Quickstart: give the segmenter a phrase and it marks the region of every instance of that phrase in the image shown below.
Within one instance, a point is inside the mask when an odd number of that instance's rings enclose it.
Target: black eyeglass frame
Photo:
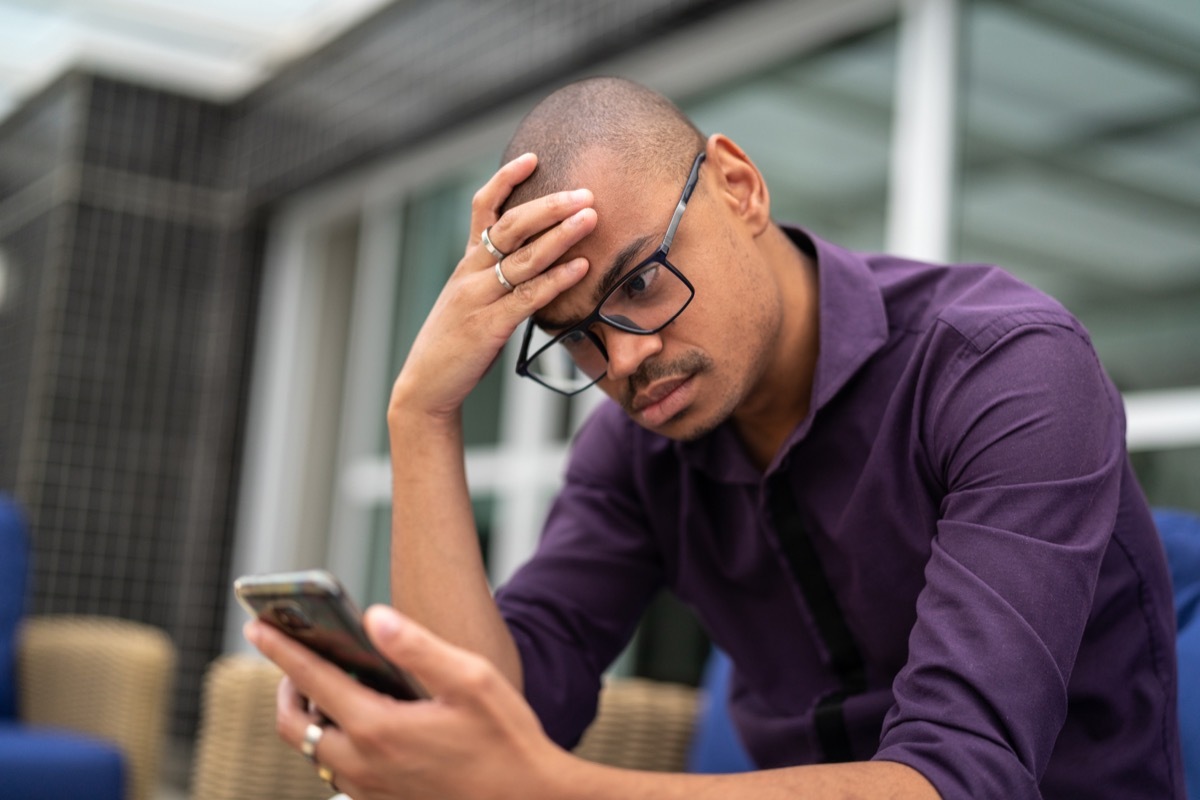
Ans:
[[[596,346],[607,363],[608,353],[602,341],[590,328],[599,321],[619,330],[637,335],[654,335],[670,325],[687,307],[695,296],[695,288],[682,272],[667,259],[675,234],[691,196],[698,182],[700,167],[707,155],[702,150],[695,158],[689,176],[661,244],[656,251],[632,268],[603,296],[590,314],[580,322],[561,332],[531,355],[528,350],[535,325],[532,317],[526,324],[516,368],[517,375],[530,378],[549,389],[570,397],[591,387],[604,377],[605,372],[586,385],[570,391],[548,384],[529,370],[529,365],[543,353],[557,345],[565,338],[576,333],[582,333]],[[650,330],[630,326],[602,314],[601,310],[610,297],[648,266],[655,263],[665,267],[688,288],[688,298],[672,316],[660,325]]]

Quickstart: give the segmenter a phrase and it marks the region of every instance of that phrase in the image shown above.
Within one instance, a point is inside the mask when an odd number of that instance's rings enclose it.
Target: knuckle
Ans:
[[[481,658],[476,657],[469,660],[464,666],[461,676],[463,687],[471,693],[485,694],[493,690],[495,674],[489,663]]]
[[[506,213],[498,218],[490,227],[490,238],[495,246],[504,251],[510,237],[510,229],[512,226],[512,218]],[[501,242],[505,243],[503,246]]]
[[[559,191],[545,196],[544,201],[547,210],[553,214],[558,215],[565,211],[569,203],[565,195]]]
[[[515,301],[523,306],[532,304],[536,302],[538,296],[536,283],[533,279],[516,284],[511,294]]]
[[[505,257],[504,262],[511,265],[518,267],[524,267],[529,265],[532,259],[533,255],[530,248],[519,248]]]
[[[335,780],[339,788],[349,785],[357,788],[356,797],[358,792],[367,789],[372,778],[372,772],[365,763],[357,759],[347,759],[348,763],[342,764],[335,774]]]
[[[376,718],[377,714],[364,717],[360,716],[347,721],[342,727],[347,736],[354,742],[355,746],[366,752],[376,752],[383,738],[382,723]]]

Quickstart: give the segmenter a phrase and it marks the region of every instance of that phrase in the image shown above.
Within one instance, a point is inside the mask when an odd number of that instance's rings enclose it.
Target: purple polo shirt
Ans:
[[[752,465],[728,424],[694,443],[676,443],[638,427],[613,403],[602,404],[576,438],[563,489],[551,510],[538,552],[496,596],[522,655],[527,697],[555,741],[571,747],[594,715],[601,674],[630,638],[652,594],[664,586],[686,602],[735,663],[730,711],[749,752],[761,768],[820,762],[824,757],[813,724],[815,704],[841,684],[771,521],[769,492],[789,491],[866,667],[866,690],[847,698],[843,711],[854,758],[898,761],[918,769],[947,798],[1184,798],[1176,705],[1173,606],[1163,551],[1125,452],[1123,409],[1082,327],[1061,305],[992,266],[945,266],[851,252],[788,228],[794,242],[816,254],[820,291],[820,348],[810,411],[764,474]]]

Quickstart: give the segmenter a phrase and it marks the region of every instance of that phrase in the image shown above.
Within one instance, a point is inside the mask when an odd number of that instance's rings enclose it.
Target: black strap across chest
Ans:
[[[778,480],[768,487],[767,502],[779,541],[830,656],[832,668],[839,678],[840,688],[825,695],[816,705],[814,724],[825,762],[832,763],[855,760],[843,712],[845,698],[866,690],[866,676],[862,656],[847,624],[786,482]]]

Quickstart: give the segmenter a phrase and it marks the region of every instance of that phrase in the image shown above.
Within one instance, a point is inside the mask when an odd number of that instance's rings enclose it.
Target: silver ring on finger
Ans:
[[[324,729],[321,725],[314,723],[309,723],[305,731],[304,738],[300,745],[300,751],[314,766],[318,763],[316,757],[316,748],[324,734]]]
[[[512,292],[515,288],[514,284],[510,283],[504,274],[501,265],[503,261],[497,261],[494,267],[494,271],[499,283],[508,291]]]
[[[482,245],[498,262],[506,258],[508,254],[502,252],[492,242],[489,234],[491,225],[482,231],[480,239]]]

